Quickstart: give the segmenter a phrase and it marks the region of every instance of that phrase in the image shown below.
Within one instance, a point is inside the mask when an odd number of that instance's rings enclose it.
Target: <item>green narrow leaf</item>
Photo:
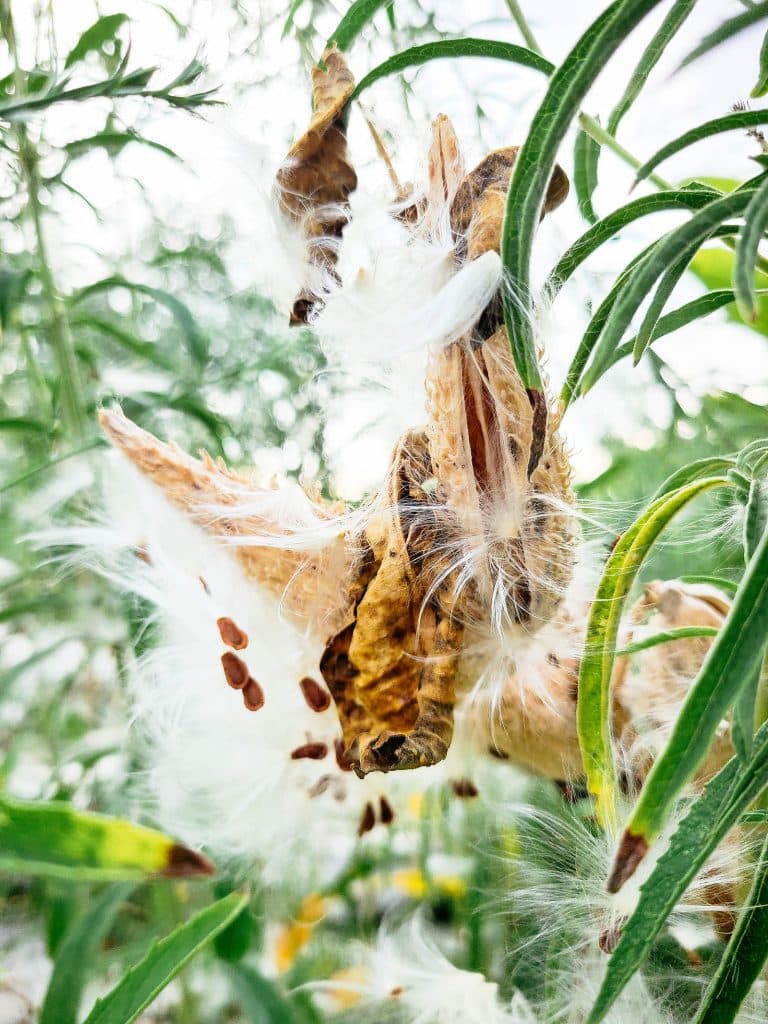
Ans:
[[[689,269],[695,275],[710,289],[732,288],[735,259],[733,253],[723,248],[703,247],[691,262]],[[745,321],[738,311],[735,302],[727,307],[726,311],[729,319],[764,336],[768,336],[768,275],[757,269],[756,273],[758,316],[756,321]]]
[[[653,765],[627,824],[614,871],[615,888],[631,875],[640,858],[631,863],[625,852],[648,846],[659,835],[680,792],[704,760],[718,727],[739,693],[759,663],[768,633],[768,530],[762,537],[733,600],[731,609],[717,637],[712,645],[679,713],[666,747]]]
[[[766,178],[756,190],[744,213],[744,227],[739,235],[735,251],[733,284],[739,311],[744,320],[753,323],[757,320],[758,313],[755,286],[755,271],[759,253],[759,245],[768,224],[768,178]]]
[[[713,627],[689,626],[691,627],[680,627],[661,632],[645,637],[641,640],[635,641],[616,651],[617,656],[629,655],[658,645],[675,641],[680,639],[715,636],[719,630]]]
[[[548,276],[546,288],[556,293],[586,259],[606,242],[612,241],[623,228],[634,221],[652,213],[675,209],[699,210],[719,195],[717,191],[701,185],[695,185],[676,190],[663,191],[631,201],[600,220],[569,247]]]
[[[507,198],[501,245],[501,255],[505,273],[514,286],[504,294],[504,318],[516,366],[525,388],[539,393],[543,388],[530,321],[530,264],[532,244],[550,177],[554,168],[558,149],[586,94],[603,67],[626,37],[649,11],[657,5],[658,0],[616,0],[587,30],[551,78],[549,88],[534,118],[526,140],[518,154]]]
[[[684,257],[690,260],[698,247],[718,232],[723,233],[724,228],[723,221],[742,212],[749,202],[751,192],[735,192],[715,200],[696,213],[689,221],[665,235],[653,246],[649,255],[636,265],[610,310],[593,357],[597,366],[604,365],[618,346],[638,309],[651,290],[657,278]],[[729,225],[726,230],[731,235],[736,229]]]
[[[592,198],[598,183],[597,171],[600,152],[600,144],[581,128],[576,136],[574,147],[574,188],[578,202],[579,209],[582,215],[589,223],[594,225],[599,219],[593,207]]]
[[[66,803],[22,801],[0,796],[0,871],[76,879],[107,880],[129,879],[157,873],[178,877],[212,873],[213,865],[200,854],[176,843],[172,838],[156,830],[136,825],[123,819],[78,811]]]
[[[768,30],[764,36],[761,48],[759,60],[759,73],[757,81],[750,93],[751,98],[758,98],[764,96],[768,90]]]
[[[360,32],[381,8],[392,5],[393,0],[354,0],[340,22],[335,31],[329,38],[326,46],[330,47],[335,43],[339,50],[344,51],[348,50]]]
[[[680,64],[680,68],[687,66],[717,46],[767,17],[768,17],[768,1],[755,4],[740,14],[724,22],[716,29],[705,37],[697,47],[692,50]]]
[[[81,35],[78,41],[68,55],[65,62],[65,68],[69,68],[75,63],[84,59],[89,53],[102,50],[105,43],[113,41],[121,26],[128,21],[128,15],[121,13],[102,16]]]
[[[649,501],[653,502],[670,493],[701,479],[723,476],[734,467],[735,461],[733,457],[725,456],[708,456],[687,464],[669,476],[659,487]]]
[[[97,1001],[84,1024],[129,1024],[144,1010],[191,959],[241,912],[248,900],[248,894],[235,892],[204,909],[164,938],[151,946],[142,960],[129,970],[107,996]]]
[[[734,581],[721,577],[705,574],[687,574],[680,577],[682,582],[708,584],[716,587],[731,595],[735,594],[738,586]]]
[[[636,171],[635,185],[646,178],[664,161],[673,155],[702,140],[724,132],[740,129],[751,128],[768,123],[768,110],[738,111],[706,122],[684,133],[668,143],[660,149]]]
[[[77,1024],[80,1001],[87,974],[112,924],[115,914],[133,888],[132,884],[118,884],[107,888],[68,928],[58,949],[52,974],[46,992],[38,1024]]]
[[[663,273],[655,292],[649,304],[640,327],[635,338],[633,348],[633,364],[637,365],[650,344],[664,308],[671,295],[685,272],[690,261],[699,247],[697,242],[694,247],[690,247]]]
[[[445,39],[413,47],[396,54],[376,67],[360,80],[350,98],[350,102],[358,98],[363,92],[377,81],[387,76],[399,73],[408,68],[422,65],[433,60],[466,57],[492,58],[507,61],[533,69],[547,75],[552,73],[554,66],[538,54],[521,46],[501,41],[477,38],[460,38],[458,39]]]
[[[760,973],[768,955],[768,835],[763,844],[746,906],[740,917],[716,972],[702,1000],[694,1024],[730,1024]]]
[[[585,1024],[599,1024],[644,960],[674,907],[713,851],[768,782],[768,726],[763,726],[755,738],[755,752],[747,765],[742,765],[735,756],[709,782],[702,795],[695,800],[672,836],[668,850],[661,855],[652,873],[642,886],[637,906],[623,928],[619,942],[610,958],[600,991]]]
[[[292,29],[296,15],[306,0],[292,0],[283,28],[281,35],[281,40],[286,38]]]
[[[667,46],[692,11],[697,0],[676,0],[641,56],[620,99],[609,115],[607,129],[610,134],[615,135],[621,121],[638,96],[653,69],[658,62]]]
[[[158,142],[148,139],[133,131],[103,131],[93,135],[81,138],[68,143],[62,147],[69,157],[75,157],[101,147],[106,150],[112,155],[123,150],[128,145],[134,143],[146,146],[176,160],[180,160],[179,156],[170,148]]]
[[[618,630],[625,602],[637,574],[655,541],[674,516],[694,498],[705,491],[729,483],[725,478],[715,477],[695,481],[659,498],[651,504],[620,538],[607,562],[590,609],[585,641],[585,653],[581,663],[578,687],[577,708],[578,735],[589,791],[597,798],[599,815],[603,821],[613,820],[616,795],[615,768],[611,737],[610,686],[615,659]]]
[[[659,318],[651,334],[649,344],[663,337],[732,303],[734,298],[733,290],[724,289],[707,293],[700,297]],[[634,337],[617,347],[606,364],[605,371],[634,352],[636,341]],[[585,376],[585,392],[587,381]]]

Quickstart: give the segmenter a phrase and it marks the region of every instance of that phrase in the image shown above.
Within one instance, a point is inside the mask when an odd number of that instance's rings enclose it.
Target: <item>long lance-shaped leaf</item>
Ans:
[[[568,248],[548,276],[546,288],[548,293],[556,293],[586,259],[605,243],[615,238],[616,234],[633,221],[654,213],[674,209],[699,210],[721,194],[715,190],[698,182],[676,190],[663,191],[636,199],[615,210],[597,222]]]
[[[97,1001],[84,1024],[130,1024],[156,997],[187,963],[196,954],[232,921],[237,917],[247,903],[248,893],[235,892],[204,909],[164,938],[152,945],[142,960],[129,970],[114,989],[103,998]]]
[[[57,953],[53,972],[47,988],[38,1024],[77,1024],[81,996],[88,972],[112,924],[115,914],[133,887],[131,882],[108,887],[68,928]]]
[[[538,54],[521,46],[501,41],[476,38],[459,38],[457,39],[445,39],[413,47],[396,54],[376,67],[360,80],[350,98],[350,102],[358,98],[360,94],[380,79],[426,63],[433,60],[466,57],[489,58],[508,61],[550,75],[555,66]]]
[[[750,678],[761,658],[768,629],[768,529],[750,561],[719,635],[712,645],[680,711],[665,749],[653,765],[621,839],[608,885],[611,891],[617,891],[634,872],[653,841],[659,835],[681,790],[694,774],[706,756],[717,729],[742,687]]]
[[[501,243],[502,264],[513,289],[506,289],[504,297],[504,318],[516,366],[524,386],[532,392],[542,392],[542,383],[530,321],[531,292],[530,285],[530,266],[532,243],[549,181],[556,161],[557,151],[587,92],[608,60],[626,37],[660,0],[616,0],[587,30],[551,78],[548,91],[534,118],[526,140],[518,154],[508,194]]]
[[[735,192],[713,201],[693,216],[689,221],[665,235],[653,248],[652,253],[635,268],[611,309],[594,355],[597,364],[609,357],[620,342],[634,315],[649,293],[658,277],[687,253],[690,260],[696,248],[722,230],[723,221],[742,212],[749,202],[751,192]]]
[[[593,226],[599,219],[593,207],[592,198],[598,183],[597,171],[601,145],[586,132],[580,129],[577,133],[574,148],[574,187],[580,212],[585,219]]]
[[[639,95],[651,72],[658,62],[667,46],[692,11],[697,0],[676,0],[641,56],[620,99],[608,116],[607,129],[611,135],[615,135],[621,121]]]
[[[768,225],[768,176],[754,193],[744,213],[745,226],[739,236],[735,254],[733,283],[739,312],[745,320],[755,322],[757,318],[757,304],[755,288],[755,267],[759,254],[758,250],[759,244]]]
[[[731,456],[709,456],[694,461],[685,465],[665,479],[652,496],[648,504],[652,503],[670,493],[698,480],[724,476],[734,467],[735,459]]]
[[[567,373],[560,397],[565,409],[575,397],[585,394],[610,367],[615,361],[616,345],[609,348],[601,336],[612,309],[636,269],[652,256],[659,242],[653,242],[638,254],[623,270],[593,316],[581,340]],[[734,233],[737,229],[732,226],[722,226],[711,233],[712,238]]]
[[[637,365],[651,342],[655,329],[662,314],[664,307],[678,284],[699,246],[697,241],[694,246],[689,246],[682,256],[671,265],[663,274],[644,316],[633,345],[633,364]]]
[[[693,49],[680,64],[680,68],[685,67],[717,46],[760,21],[768,17],[768,1],[756,4],[740,14],[724,22],[716,29],[705,37],[698,46]]]
[[[713,627],[691,626],[689,627],[680,627],[653,634],[642,639],[628,644],[616,651],[616,656],[630,655],[663,644],[682,639],[716,636],[718,630]]]
[[[760,98],[768,92],[768,30],[764,36],[761,48],[759,62],[759,71],[758,80],[749,95],[753,98]]]
[[[637,574],[655,541],[674,516],[694,498],[705,491],[729,483],[724,476],[695,481],[664,496],[651,504],[620,538],[607,562],[590,610],[586,633],[585,653],[580,668],[577,703],[577,717],[579,740],[589,790],[596,797],[599,817],[604,821],[613,821],[615,812],[616,785],[614,760],[611,737],[610,687],[620,621],[627,596]]]
[[[751,752],[754,731],[756,726],[755,717],[756,703],[762,675],[766,668],[763,658],[763,663],[757,665],[750,677],[742,688],[734,704],[732,730],[734,745],[742,760],[746,760]],[[744,511],[743,542],[744,559],[747,565],[754,554],[762,536],[768,526],[768,510],[762,482],[758,477],[751,480]]]
[[[334,44],[342,51],[348,50],[366,24],[370,22],[379,10],[392,4],[394,0],[354,0],[334,31],[328,38],[327,48]]]
[[[610,959],[600,991],[585,1024],[599,1024],[644,960],[674,907],[713,851],[768,782],[768,724],[756,734],[754,752],[748,764],[743,766],[735,756],[709,782],[703,794],[693,802],[671,838],[669,847],[659,859],[652,873],[642,886],[637,906],[624,926],[618,943]]]
[[[733,130],[751,128],[768,123],[768,110],[735,112],[706,122],[684,133],[661,148],[636,171],[635,185],[647,177],[666,159],[693,144],[711,136]]]
[[[156,830],[137,825],[122,819],[78,811],[66,804],[21,801],[2,796],[0,800],[0,870],[80,880],[115,880],[136,878],[156,873],[178,877],[213,873],[213,865],[198,853],[177,843],[170,837]]]
[[[694,1024],[730,1024],[760,973],[768,957],[768,835],[763,844],[745,909],[740,917],[716,972],[702,1000]]]
[[[719,289],[694,299],[675,310],[659,318],[649,340],[649,344],[667,335],[728,305],[734,301],[734,292],[729,289]],[[606,369],[611,367],[624,358],[632,354],[634,350],[636,338],[631,339],[617,347],[611,357]],[[587,390],[585,378],[583,388],[579,393],[583,394]]]

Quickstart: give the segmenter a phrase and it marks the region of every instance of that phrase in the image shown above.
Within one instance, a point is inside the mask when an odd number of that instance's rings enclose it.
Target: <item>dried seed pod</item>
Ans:
[[[310,243],[308,260],[324,270],[333,272],[336,244],[348,219],[348,197],[357,186],[357,177],[348,154],[344,111],[356,84],[341,52],[334,47],[323,53],[321,61],[312,71],[314,113],[308,129],[292,146],[276,177],[276,196],[281,212],[300,225],[303,233]],[[306,323],[320,297],[305,289],[296,299],[291,317],[291,323]]]
[[[199,461],[184,453],[176,445],[164,443],[134,424],[120,413],[102,410],[99,415],[101,425],[111,442],[194,523],[211,535],[232,541],[289,535],[276,510],[273,518],[242,512],[242,508],[268,507],[272,492],[254,486],[245,478],[227,469],[221,461],[214,462],[206,453]],[[315,552],[265,545],[231,543],[230,549],[248,578],[283,601],[284,607],[305,623],[309,624],[324,638],[348,617],[349,602],[345,589],[350,557],[342,536]],[[318,517],[330,519],[339,512],[339,506],[325,506],[317,499],[312,502]]]

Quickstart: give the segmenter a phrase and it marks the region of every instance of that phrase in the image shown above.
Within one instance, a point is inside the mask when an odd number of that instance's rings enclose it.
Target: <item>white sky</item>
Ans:
[[[181,43],[168,17],[148,0],[55,1],[59,50],[64,54],[97,15],[123,10],[131,16],[133,63],[160,65],[161,79],[170,79],[200,48],[227,104],[202,119],[130,102],[127,117],[141,116],[144,133],[176,149],[187,163],[183,168],[142,147],[129,147],[119,159],[117,178],[106,156],[97,154],[80,161],[70,180],[85,192],[105,217],[101,227],[78,200],[65,203],[62,217],[48,224],[60,277],[67,285],[80,285],[104,272],[93,250],[108,256],[135,250],[151,219],[138,187],[164,221],[215,236],[220,217],[227,214],[237,225],[237,240],[230,257],[237,286],[254,287],[270,257],[260,244],[258,195],[269,183],[269,174],[308,118],[308,85],[295,40],[280,40],[281,17],[264,31],[273,10],[288,8],[274,0],[243,0],[253,30],[236,34],[240,50],[246,45],[254,53],[229,56],[236,25],[228,3],[215,0],[168,0],[167,4],[191,30]],[[413,179],[423,155],[431,118],[442,111],[452,117],[471,166],[491,148],[520,142],[547,84],[543,76],[498,61],[437,61],[416,74],[412,120],[404,115],[397,78],[382,81],[369,92],[367,102],[380,128],[392,135],[395,163],[403,180]],[[736,0],[701,0],[620,129],[620,141],[641,159],[694,123],[727,113],[733,102],[747,97],[756,77],[761,31],[749,30],[677,75],[670,74],[682,58],[714,25],[744,9]],[[754,401],[768,400],[768,346],[765,339],[716,315],[658,344],[658,350],[697,393],[716,385],[740,390]],[[633,371],[626,362],[594,394],[572,408],[566,426],[580,478],[588,478],[605,465],[598,438],[610,431],[646,444],[645,417],[663,423],[668,404],[641,368]],[[564,291],[553,309],[548,368],[557,387],[586,321],[585,302],[601,299],[617,271],[667,224],[680,223],[681,215],[645,219],[595,256]],[[375,483],[392,440],[385,429],[349,443],[350,419],[364,408],[352,399],[331,425],[338,449],[338,485],[350,495]],[[521,0],[545,56],[560,61],[589,22],[606,6],[604,0]],[[754,145],[740,133],[729,133],[689,149],[664,165],[659,172],[672,181],[704,173],[743,178],[755,174]],[[476,0],[471,4],[432,0],[439,26],[450,33],[520,40],[503,0]],[[625,85],[636,58],[670,6],[665,2],[618,52],[583,105],[588,113],[606,116]],[[586,227],[572,199],[541,227],[535,257],[540,276]],[[97,102],[65,108],[48,118],[47,135],[56,143],[86,135],[101,126],[106,107]],[[607,151],[603,156],[596,208],[604,213],[625,201],[633,172]],[[383,178],[360,115],[352,117],[350,136],[359,175]],[[363,45],[351,50],[351,64],[358,77],[392,52],[390,39],[368,28],[372,57]],[[336,0],[319,22],[329,34],[348,4]],[[693,278],[683,282],[672,303],[675,307],[701,290]],[[30,40],[23,23],[33,5],[15,0],[19,37]],[[479,139],[472,92],[490,115]],[[399,23],[408,21],[410,4],[395,0]],[[563,146],[562,164],[570,174],[572,143]],[[141,281],[144,268],[134,265],[131,276]]]

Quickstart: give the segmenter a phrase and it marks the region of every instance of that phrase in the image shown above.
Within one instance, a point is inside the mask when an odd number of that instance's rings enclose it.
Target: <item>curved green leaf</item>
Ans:
[[[598,183],[597,170],[600,152],[600,144],[581,128],[577,133],[574,148],[574,187],[580,212],[589,223],[594,225],[599,219],[593,207],[592,198]]]
[[[713,851],[768,782],[768,726],[763,726],[756,736],[754,753],[746,766],[734,757],[711,780],[700,797],[694,801],[673,835],[668,849],[659,859],[652,873],[642,886],[637,907],[625,925],[618,943],[610,959],[600,991],[585,1024],[599,1024],[644,960],[674,907]]]
[[[745,321],[756,322],[758,313],[755,286],[755,267],[759,253],[759,244],[768,225],[768,178],[766,178],[755,191],[744,213],[744,227],[738,238],[735,254],[734,267],[734,290],[739,311]]]
[[[699,210],[719,195],[718,191],[697,183],[677,190],[662,191],[632,201],[617,209],[596,223],[567,249],[547,278],[547,291],[555,294],[589,256],[605,243],[615,238],[616,234],[631,222],[653,213],[674,209]]]
[[[661,148],[636,171],[635,185],[647,177],[666,159],[701,140],[728,131],[754,127],[768,123],[768,110],[738,111],[706,122],[684,133]]]
[[[760,973],[768,957],[768,835],[763,844],[745,909],[740,917],[716,972],[702,1000],[694,1024],[730,1024]]]
[[[636,851],[649,845],[659,835],[680,792],[705,758],[718,727],[739,693],[759,664],[768,634],[768,532],[766,530],[734,597],[731,609],[717,637],[712,645],[680,711],[665,749],[653,765],[627,824],[612,875],[614,890],[630,877],[639,862]]]
[[[688,463],[672,474],[661,484],[649,501],[653,502],[670,493],[701,479],[723,476],[733,468],[735,461],[733,457],[725,456],[710,456]]]
[[[445,39],[413,47],[396,54],[376,67],[360,80],[350,98],[350,102],[358,98],[360,94],[380,79],[390,75],[399,73],[408,68],[422,65],[433,60],[463,57],[477,57],[504,60],[528,67],[547,75],[552,73],[554,66],[538,54],[521,46],[501,41],[476,38],[461,38],[459,39]]]
[[[665,306],[686,270],[693,256],[699,247],[698,241],[693,247],[689,247],[663,274],[644,316],[634,341],[633,350],[633,364],[637,365],[651,342]]]
[[[740,14],[724,22],[702,40],[700,44],[691,51],[678,67],[683,68],[730,38],[762,20],[768,16],[768,1],[755,4]]]
[[[76,879],[114,880],[135,878],[157,873],[173,876],[188,876],[211,873],[214,869],[212,864],[200,854],[176,843],[172,838],[158,831],[118,818],[78,811],[65,803],[20,801],[2,795],[0,799],[0,871]]]
[[[616,651],[617,656],[629,655],[666,643],[682,639],[715,636],[719,630],[713,627],[690,626],[672,629],[647,636],[640,640],[632,642]]]
[[[372,19],[381,8],[391,6],[394,0],[354,0],[334,32],[329,38],[326,46],[330,47],[335,43],[339,50],[344,51],[348,50],[360,32]]]
[[[667,46],[692,11],[697,0],[676,0],[641,56],[620,99],[608,117],[607,129],[610,134],[615,135],[622,119],[636,99],[653,69],[658,62]]]
[[[195,955],[235,918],[247,904],[248,893],[235,892],[204,909],[164,938],[151,946],[142,960],[130,969],[108,995],[97,1001],[84,1024],[130,1024]]]
[[[518,154],[508,194],[501,243],[501,255],[505,273],[514,290],[506,289],[504,297],[504,318],[516,366],[525,387],[539,393],[543,388],[530,321],[530,262],[533,239],[559,147],[587,92],[607,61],[626,37],[659,0],[616,0],[587,30],[551,78],[548,91],[534,118],[526,140]]]
[[[585,653],[581,663],[578,688],[577,717],[579,740],[589,791],[597,798],[598,814],[603,821],[614,820],[616,792],[615,769],[611,737],[610,685],[616,654],[616,644],[619,626],[626,599],[637,574],[655,541],[674,516],[694,498],[705,491],[729,483],[724,477],[697,480],[661,497],[652,503],[619,539],[607,562],[591,606],[586,632]]]
[[[689,262],[697,248],[710,238],[723,233],[733,234],[735,229],[730,225],[725,233],[722,224],[728,217],[740,214],[748,204],[751,193],[739,191],[716,199],[694,215],[689,221],[670,232],[654,245],[649,255],[635,267],[612,306],[600,338],[594,357],[598,364],[608,359],[620,342],[634,315],[649,293],[658,277],[679,260],[686,256]]]
[[[46,992],[38,1024],[77,1024],[79,1005],[87,974],[120,906],[134,887],[130,884],[119,884],[107,888],[69,927],[57,952],[54,968]]]
[[[118,31],[128,20],[128,16],[122,12],[101,17],[81,35],[79,39],[66,58],[64,67],[69,68],[75,63],[84,59],[89,53],[101,50],[106,43],[114,40]]]
[[[768,32],[766,32],[761,48],[759,62],[759,73],[758,80],[749,95],[753,98],[760,98],[768,92]]]

